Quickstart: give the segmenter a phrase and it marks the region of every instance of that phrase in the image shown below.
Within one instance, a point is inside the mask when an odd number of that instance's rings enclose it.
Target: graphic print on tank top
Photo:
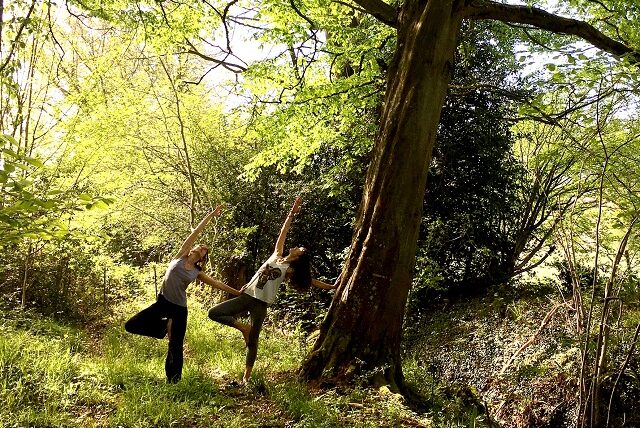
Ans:
[[[256,288],[262,290],[264,287],[267,281],[274,280],[280,277],[282,273],[281,269],[276,267],[272,267],[267,264],[264,268],[259,271],[259,276],[256,284]]]

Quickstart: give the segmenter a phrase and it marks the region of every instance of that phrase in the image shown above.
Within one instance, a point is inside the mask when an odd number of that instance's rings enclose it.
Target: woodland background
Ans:
[[[347,258],[382,109],[387,74],[396,42],[394,31],[353,5],[322,1],[289,2],[127,1],[0,1],[0,249],[0,367],[1,426],[607,426],[640,426],[640,357],[636,346],[640,330],[639,229],[640,166],[639,73],[634,57],[614,58],[570,37],[492,21],[464,22],[428,174],[411,290],[403,317],[402,365],[411,394],[370,386],[366,375],[343,382],[307,383],[296,376],[336,292],[283,290],[270,315],[254,381],[244,390],[232,385],[241,372],[243,351],[239,336],[206,320],[206,309],[222,297],[202,284],[190,286],[190,315],[185,377],[179,386],[162,384],[163,343],[125,335],[122,322],[154,299],[170,256],[195,224],[216,204],[224,203],[223,215],[200,238],[212,249],[208,274],[241,285],[270,253],[283,219],[296,194],[304,203],[287,241],[311,249],[315,277],[334,282]],[[585,20],[634,46],[639,45],[638,7],[621,1],[573,1],[534,5]],[[407,186],[392,192],[416,192]]]

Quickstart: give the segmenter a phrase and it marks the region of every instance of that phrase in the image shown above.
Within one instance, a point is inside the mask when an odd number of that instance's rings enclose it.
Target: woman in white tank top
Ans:
[[[297,197],[282,227],[274,248],[274,252],[258,270],[248,283],[240,289],[240,295],[217,305],[209,310],[209,318],[220,323],[233,327],[242,332],[247,348],[245,367],[242,382],[246,383],[250,377],[257,354],[258,339],[268,306],[274,302],[280,284],[286,279],[296,289],[302,291],[308,289],[311,285],[325,289],[332,289],[336,286],[311,278],[310,261],[306,248],[302,247],[291,248],[285,257],[284,252],[284,243],[293,219],[300,209],[301,198]],[[235,318],[237,315],[249,311],[251,324],[242,323]]]

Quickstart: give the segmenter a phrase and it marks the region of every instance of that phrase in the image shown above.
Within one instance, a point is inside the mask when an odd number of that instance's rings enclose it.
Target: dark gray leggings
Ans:
[[[247,346],[246,366],[253,367],[257,354],[258,340],[262,325],[266,316],[268,304],[260,300],[245,294],[241,295],[221,303],[210,309],[208,313],[209,318],[224,325],[233,326],[236,320],[235,316],[247,311],[250,313],[251,325]]]

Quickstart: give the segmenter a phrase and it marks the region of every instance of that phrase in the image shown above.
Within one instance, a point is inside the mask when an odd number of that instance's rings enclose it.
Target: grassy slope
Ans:
[[[35,316],[8,314],[0,321],[0,402],[0,426],[162,427],[229,427],[430,426],[429,419],[411,412],[394,394],[382,395],[377,391],[356,388],[347,394],[340,394],[335,390],[314,390],[298,383],[294,374],[306,350],[301,335],[267,326],[263,332],[258,360],[252,381],[246,388],[237,386],[234,381],[240,377],[244,363],[244,347],[240,333],[209,321],[203,308],[194,303],[190,307],[189,322],[185,348],[185,364],[182,381],[175,385],[165,384],[163,366],[167,342],[127,334],[121,329],[122,319],[114,320],[108,327],[99,329],[69,327]],[[131,315],[141,305],[123,311]]]
[[[0,426],[163,427],[352,427],[425,426],[429,427],[488,426],[480,401],[493,419],[505,427],[570,426],[577,398],[576,377],[579,370],[578,345],[571,331],[572,313],[565,306],[558,310],[536,340],[519,355],[502,376],[499,372],[515,351],[537,331],[544,316],[556,302],[553,293],[515,297],[493,296],[433,308],[420,325],[407,331],[404,371],[408,382],[426,397],[426,410],[416,413],[406,406],[402,398],[391,393],[362,388],[314,388],[296,381],[295,371],[307,351],[307,337],[300,332],[284,330],[268,323],[263,331],[258,359],[252,382],[245,388],[236,386],[244,365],[244,345],[239,332],[209,321],[204,307],[191,302],[185,349],[185,364],[182,381],[176,385],[166,385],[163,368],[167,342],[126,334],[122,328],[123,320],[149,302],[140,302],[117,311],[123,315],[100,328],[64,326],[41,317],[5,313],[0,324]],[[632,317],[620,326],[631,331],[638,320]]]
[[[579,345],[572,339],[568,308],[563,306],[554,315],[533,342],[520,353],[503,373],[499,373],[515,352],[536,333],[549,310],[557,303],[544,296],[531,296],[514,300],[493,296],[456,303],[432,312],[427,321],[433,328],[415,332],[412,337],[411,359],[433,376],[440,379],[455,391],[459,388],[469,388],[482,399],[493,419],[499,421],[502,426],[516,427],[543,426],[551,422],[563,427],[563,420],[573,418],[570,412],[575,405],[577,386],[574,381],[579,373]]]

